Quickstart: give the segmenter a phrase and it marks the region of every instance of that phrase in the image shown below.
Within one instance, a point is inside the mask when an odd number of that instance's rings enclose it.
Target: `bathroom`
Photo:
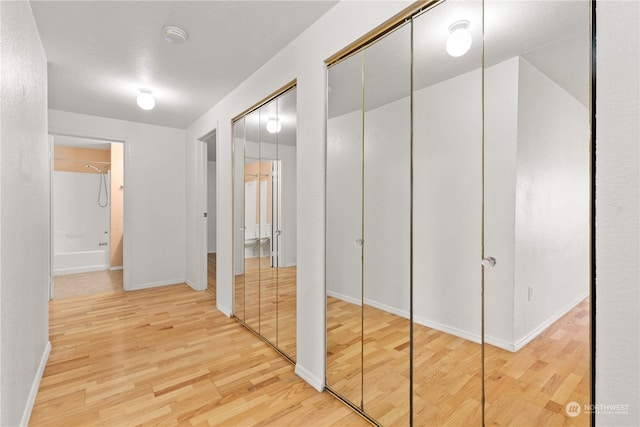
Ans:
[[[81,290],[92,293],[108,282],[110,289],[115,284],[121,288],[123,260],[123,143],[75,137],[53,135],[52,140],[53,149],[52,186],[53,261],[53,272],[57,297],[64,297],[72,287],[74,296]]]

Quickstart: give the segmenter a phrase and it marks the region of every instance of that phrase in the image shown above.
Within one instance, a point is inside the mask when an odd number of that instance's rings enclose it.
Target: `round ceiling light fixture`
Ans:
[[[170,26],[165,26],[162,30],[162,35],[165,40],[170,43],[174,44],[178,44],[186,41],[188,37],[188,33],[180,27],[174,26],[168,25]]]
[[[446,43],[446,49],[448,54],[453,57],[459,57],[467,53],[472,44],[472,37],[469,29],[470,22],[466,20],[461,20],[453,23],[449,28],[450,35]]]
[[[144,110],[152,110],[155,106],[155,99],[152,94],[150,90],[142,88],[138,90],[140,92],[137,98],[137,103],[140,108]]]
[[[278,133],[281,131],[282,127],[281,123],[278,120],[274,119],[269,119],[266,124],[266,128],[269,133]]]

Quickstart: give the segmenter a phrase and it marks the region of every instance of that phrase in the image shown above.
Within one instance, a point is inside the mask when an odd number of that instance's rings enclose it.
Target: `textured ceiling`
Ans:
[[[214,105],[332,7],[335,1],[57,1],[30,1],[48,61],[49,69],[49,107],[54,109],[179,128],[185,128]],[[187,42],[177,45],[166,43],[160,33],[165,25],[178,25],[190,34]],[[157,101],[155,110],[143,111],[137,107],[135,100],[141,86],[151,89]]]

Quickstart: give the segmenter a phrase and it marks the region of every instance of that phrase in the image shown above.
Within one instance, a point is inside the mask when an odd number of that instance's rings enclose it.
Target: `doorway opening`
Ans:
[[[206,276],[207,283],[206,290],[215,296],[216,292],[217,256],[217,217],[216,213],[217,205],[217,183],[216,142],[216,130],[214,130],[204,136],[200,140],[204,145],[206,152],[204,169],[204,224],[206,247],[205,255],[206,257]]]
[[[123,290],[124,192],[124,142],[84,137],[61,135],[50,135],[51,155],[51,219],[50,299],[60,299],[100,293],[118,292]]]

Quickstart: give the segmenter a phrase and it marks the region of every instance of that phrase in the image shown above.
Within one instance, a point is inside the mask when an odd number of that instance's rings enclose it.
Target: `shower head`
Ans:
[[[94,170],[99,173],[101,173],[103,169],[100,169],[94,166],[89,164],[85,164],[85,165],[86,168],[90,168]]]

